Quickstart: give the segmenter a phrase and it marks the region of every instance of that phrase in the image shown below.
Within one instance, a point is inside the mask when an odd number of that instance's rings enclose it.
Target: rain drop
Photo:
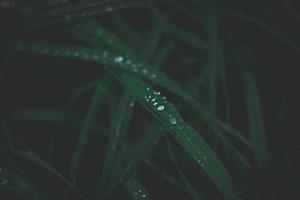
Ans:
[[[106,12],[110,12],[114,10],[115,9],[111,6],[107,6],[105,9]]]
[[[157,107],[157,110],[160,111],[164,110],[164,106],[162,105],[161,105]]]
[[[122,56],[118,56],[114,58],[114,62],[119,63],[123,62],[124,58]]]
[[[160,95],[160,92],[158,91],[154,91],[154,95]]]
[[[173,117],[169,119],[170,123],[173,125],[175,125],[177,122],[176,118]]]

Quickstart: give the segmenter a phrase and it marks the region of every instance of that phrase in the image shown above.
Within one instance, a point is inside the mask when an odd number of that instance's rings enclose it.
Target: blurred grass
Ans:
[[[280,23],[273,22],[267,12],[255,2],[245,7],[241,2],[230,1],[227,5],[223,1],[195,0],[182,1],[174,0],[152,1],[119,0],[85,1],[52,1],[42,2],[27,0],[16,2],[13,8],[24,17],[23,35],[8,40],[9,47],[3,45],[4,53],[0,57],[0,78],[2,95],[0,100],[0,192],[1,198],[11,194],[12,198],[27,199],[197,199],[274,199],[272,194],[262,195],[260,188],[274,187],[271,174],[280,167],[274,159],[278,156],[272,148],[272,116],[267,111],[288,115],[286,102],[274,111],[270,110],[266,101],[289,93],[274,87],[278,94],[267,98],[262,80],[269,79],[265,75],[272,74],[273,67],[264,66],[268,60],[261,52],[260,35],[272,36],[272,42],[279,46],[285,44],[289,52],[299,53],[298,39],[289,27],[280,27]],[[299,12],[293,2],[284,0],[279,2],[294,22],[299,23]],[[283,183],[286,194],[300,194],[288,183]],[[47,69],[47,62],[55,64],[48,70],[54,73],[38,73],[37,68]],[[30,78],[40,76],[48,85]],[[243,51],[251,42],[254,51]],[[288,172],[278,170],[275,177]],[[268,6],[273,9],[277,8],[275,3]],[[286,122],[281,120],[281,126],[285,128]],[[259,181],[265,181],[266,185],[260,186]],[[299,185],[299,178],[292,185]],[[24,94],[20,99],[16,93]],[[48,176],[41,176],[39,170]],[[284,115],[279,119],[288,119]],[[285,107],[285,112],[278,111]],[[9,90],[10,85],[16,88]]]

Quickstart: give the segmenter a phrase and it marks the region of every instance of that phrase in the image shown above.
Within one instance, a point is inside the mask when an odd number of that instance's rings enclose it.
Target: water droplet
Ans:
[[[1,181],[1,184],[4,185],[8,183],[8,180],[5,179]]]
[[[114,62],[119,63],[123,62],[124,58],[122,56],[118,56],[114,58]]]
[[[206,160],[207,160],[207,156],[203,156],[203,159]]]
[[[151,78],[155,79],[153,78],[156,78],[156,74],[153,74],[152,73]]]
[[[158,91],[154,91],[154,95],[160,95],[160,92]]]
[[[147,196],[144,194],[141,196],[144,198]]]
[[[133,72],[137,73],[135,72],[137,72],[139,71],[135,68],[134,67]]]
[[[202,167],[204,167],[204,164],[202,163],[199,165]]]
[[[155,102],[156,98],[154,98],[150,101]]]
[[[157,110],[160,111],[164,110],[164,106],[162,105],[161,105],[157,107]]]
[[[27,183],[26,182],[22,182],[21,181],[20,186],[22,189],[26,189],[27,187]]]
[[[136,104],[135,103],[133,100],[130,104],[131,108],[132,107]]]
[[[175,125],[177,122],[176,118],[173,117],[169,119],[169,122],[173,125]]]
[[[115,9],[111,6],[107,6],[105,9],[106,12],[110,12],[114,10]]]
[[[143,74],[147,74],[148,72],[148,70],[147,69],[143,69],[142,72]]]
[[[156,106],[158,103],[156,102],[152,105]]]
[[[130,65],[128,64],[131,64],[131,62],[132,61],[128,60],[127,59],[126,64]],[[132,67],[133,67],[133,66],[132,65]]]

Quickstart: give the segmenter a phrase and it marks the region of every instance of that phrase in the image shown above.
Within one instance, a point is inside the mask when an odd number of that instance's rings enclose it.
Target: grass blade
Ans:
[[[80,131],[78,138],[78,142],[75,149],[70,166],[70,179],[73,184],[77,183],[76,182],[79,164],[81,158],[85,148],[88,142],[90,133],[92,128],[94,125],[95,118],[99,112],[100,108],[103,103],[105,99],[106,88],[103,88],[100,84],[96,89],[96,90],[92,99],[91,105],[86,117],[82,128]]]
[[[50,197],[45,193],[35,184],[28,178],[10,169],[4,167],[0,165],[0,188],[2,188],[10,192],[11,192],[20,198],[30,200],[50,200]]]
[[[173,151],[170,143],[169,140],[165,134],[164,137],[164,138],[167,145],[167,148],[169,152],[171,159],[175,166],[180,176],[184,183],[187,190],[190,194],[195,200],[200,200],[204,198],[196,191],[192,185],[188,180],[178,165]]]
[[[198,164],[199,168],[203,170],[209,177],[226,199],[237,199],[236,193],[233,185],[233,181],[222,163],[213,151],[197,132],[184,122],[182,118],[174,106],[163,97],[159,92],[155,91],[139,79],[129,73],[119,74],[114,73],[117,78],[120,82],[139,102],[142,105],[153,115],[158,119],[161,123],[175,138],[183,148]]]
[[[184,99],[188,103],[192,105],[195,110],[195,107],[201,119],[206,122],[211,122],[211,120],[216,120],[216,124],[233,136],[248,146],[251,146],[247,138],[246,138],[227,124],[218,119],[215,119],[209,112],[205,112],[204,110],[192,96],[178,84],[162,72],[150,67],[143,63],[138,61],[132,57],[127,57],[113,52],[109,52],[105,50],[97,48],[92,48],[73,46],[63,45],[44,43],[21,42],[17,48],[21,51],[27,51],[33,53],[48,55],[52,56],[70,58],[74,58],[86,61],[91,61],[98,62],[102,64],[110,66],[114,68],[119,69],[136,74],[141,77],[149,80],[165,88]]]
[[[130,177],[132,178],[129,178],[125,185],[125,189],[127,190],[130,195],[132,200],[151,200],[151,199],[150,195],[146,192],[146,190],[141,184],[138,180],[138,179],[134,177]]]
[[[256,165],[259,169],[266,167],[267,164],[269,159],[268,158],[267,148],[265,134],[263,118],[263,113],[262,115],[259,93],[259,91],[255,81],[250,72],[249,69],[244,69],[243,74],[244,83],[244,87],[246,102],[248,115],[249,125],[250,131],[249,129],[251,141],[253,146],[254,158]]]

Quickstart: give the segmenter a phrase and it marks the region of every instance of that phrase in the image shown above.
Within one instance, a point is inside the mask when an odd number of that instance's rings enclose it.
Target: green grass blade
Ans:
[[[120,33],[117,35],[121,35],[124,41],[128,41],[129,44],[134,47],[138,49],[140,49],[142,48],[144,43],[144,39],[139,33],[134,26],[127,21],[125,17],[116,13],[116,14],[112,16],[112,20],[114,25],[114,28],[117,33]]]
[[[0,188],[1,188],[14,194],[18,197],[23,199],[32,200],[50,200],[50,197],[44,192],[34,183],[28,178],[18,173],[13,170],[6,168],[0,165]]]
[[[73,184],[77,183],[76,182],[79,164],[85,148],[88,142],[90,133],[94,125],[95,119],[100,110],[100,108],[102,105],[105,99],[106,88],[103,88],[100,84],[96,89],[96,90],[92,99],[91,105],[86,117],[82,128],[79,133],[77,142],[70,166],[70,179]]]
[[[188,103],[192,105],[199,113],[200,118],[205,121],[216,120],[217,125],[228,131],[230,134],[238,139],[242,142],[249,146],[248,139],[239,133],[227,124],[219,120],[212,116],[209,112],[205,112],[195,99],[185,90],[178,84],[163,73],[131,57],[125,57],[122,55],[113,52],[109,52],[105,50],[97,48],[92,48],[73,46],[44,43],[21,42],[17,48],[21,51],[27,51],[33,53],[41,54],[59,57],[72,58],[78,59],[86,61],[91,61],[98,62],[102,64],[110,66],[114,68],[134,73],[143,78],[145,78],[165,88],[184,99]]]
[[[148,194],[146,190],[138,180],[138,179],[134,177],[130,177],[132,178],[129,178],[125,185],[125,188],[128,192],[129,193],[132,200],[151,200],[151,198],[149,194]]]
[[[110,183],[112,176],[111,178],[111,173],[113,173],[113,168],[114,162],[116,159],[116,155],[120,149],[119,146],[127,130],[127,127],[132,113],[131,104],[133,101],[132,97],[126,92],[122,95],[122,97],[118,107],[113,117],[111,127],[111,132],[109,138],[109,142],[105,158],[99,189],[99,196],[105,189],[105,187]]]
[[[72,95],[64,110],[65,110],[63,118],[61,121],[62,122],[68,122],[72,106],[81,95],[93,89],[98,87],[101,83],[103,87],[106,87],[104,83],[103,85],[103,80],[106,81],[106,77],[103,78],[100,78],[92,81],[82,86],[75,91]],[[54,150],[57,142],[62,131],[62,127],[58,127],[54,132],[51,137],[49,146],[48,153],[49,160],[52,160]],[[79,125],[79,123],[76,123],[76,125]],[[109,88],[105,89],[108,90],[108,89]],[[77,128],[80,129],[80,128],[81,127]]]
[[[86,21],[82,21],[74,24],[67,29],[67,32],[74,36],[79,38],[87,43],[97,47],[100,47],[104,45],[110,49],[122,53],[130,52],[132,51],[128,46],[127,44],[123,43],[123,41],[117,37],[109,30],[100,24],[94,21],[90,20]]]
[[[243,73],[244,85],[245,96],[248,115],[249,125],[250,138],[253,146],[254,158],[257,167],[262,168],[266,167],[269,159],[268,157],[266,140],[265,135],[265,131],[263,119],[263,115],[260,102],[259,91],[255,81],[249,69],[244,69]]]
[[[164,169],[155,162],[151,160],[148,159],[144,161],[145,165],[147,166],[161,175],[161,177],[167,181],[175,187],[180,190],[184,190],[184,186],[177,178],[172,175],[166,170]]]
[[[27,149],[27,151],[22,151],[14,149],[9,151],[12,153],[18,155],[22,157],[36,165],[46,170],[58,178],[62,181],[72,190],[76,193],[81,200],[83,200],[85,199],[73,186],[66,178],[62,176],[60,172],[59,172],[54,168],[46,161],[44,160],[21,143],[16,140],[16,142],[17,142]]]
[[[13,148],[13,140],[11,136],[8,128],[6,123],[3,118],[1,119],[0,120],[0,130],[2,135],[3,133],[5,140],[5,141],[7,145],[9,148]]]
[[[163,132],[163,128],[162,130],[159,124],[153,124],[146,132],[146,133],[132,149],[128,159],[127,159],[125,164],[120,166],[113,179],[114,181],[110,186],[107,191],[106,195],[110,193],[113,189],[127,181],[127,179],[133,176],[136,171],[140,166],[147,158],[151,152],[152,152],[159,140]]]
[[[171,145],[167,136],[165,135],[164,134],[164,138],[167,145],[167,148],[169,152],[171,159],[175,166],[180,176],[184,183],[187,190],[190,194],[195,200],[200,200],[204,198],[199,194],[188,180],[180,168],[177,162],[173,151]]]
[[[198,36],[191,32],[187,30],[182,27],[177,26],[167,21],[164,21],[164,24],[165,30],[167,33],[168,34],[174,38],[179,39],[185,42],[193,47],[198,50],[207,51],[209,48],[207,42]]]
[[[220,160],[214,152],[196,131],[183,121],[183,120],[179,113],[177,112],[175,107],[156,91],[155,91],[139,79],[129,73],[119,74],[114,73],[117,78],[120,82],[138,101],[142,105],[156,118],[160,121],[163,126],[171,133],[183,148],[197,163],[200,169],[204,171],[216,186],[226,199],[237,199],[237,195],[234,188],[233,182],[229,174]]]
[[[97,15],[98,14],[110,12],[118,10],[125,9],[137,6],[144,6],[146,2],[138,1],[125,1],[114,0],[110,1],[102,1],[86,2],[70,3],[65,5],[58,8],[51,9],[47,10],[43,10],[39,12],[34,10],[33,13],[29,15],[29,18],[27,28],[36,28],[53,25],[65,22],[65,23]]]
[[[292,14],[299,24],[300,24],[300,15],[296,9],[294,7],[289,1],[290,0],[282,0],[282,1],[284,5],[290,12]]]

